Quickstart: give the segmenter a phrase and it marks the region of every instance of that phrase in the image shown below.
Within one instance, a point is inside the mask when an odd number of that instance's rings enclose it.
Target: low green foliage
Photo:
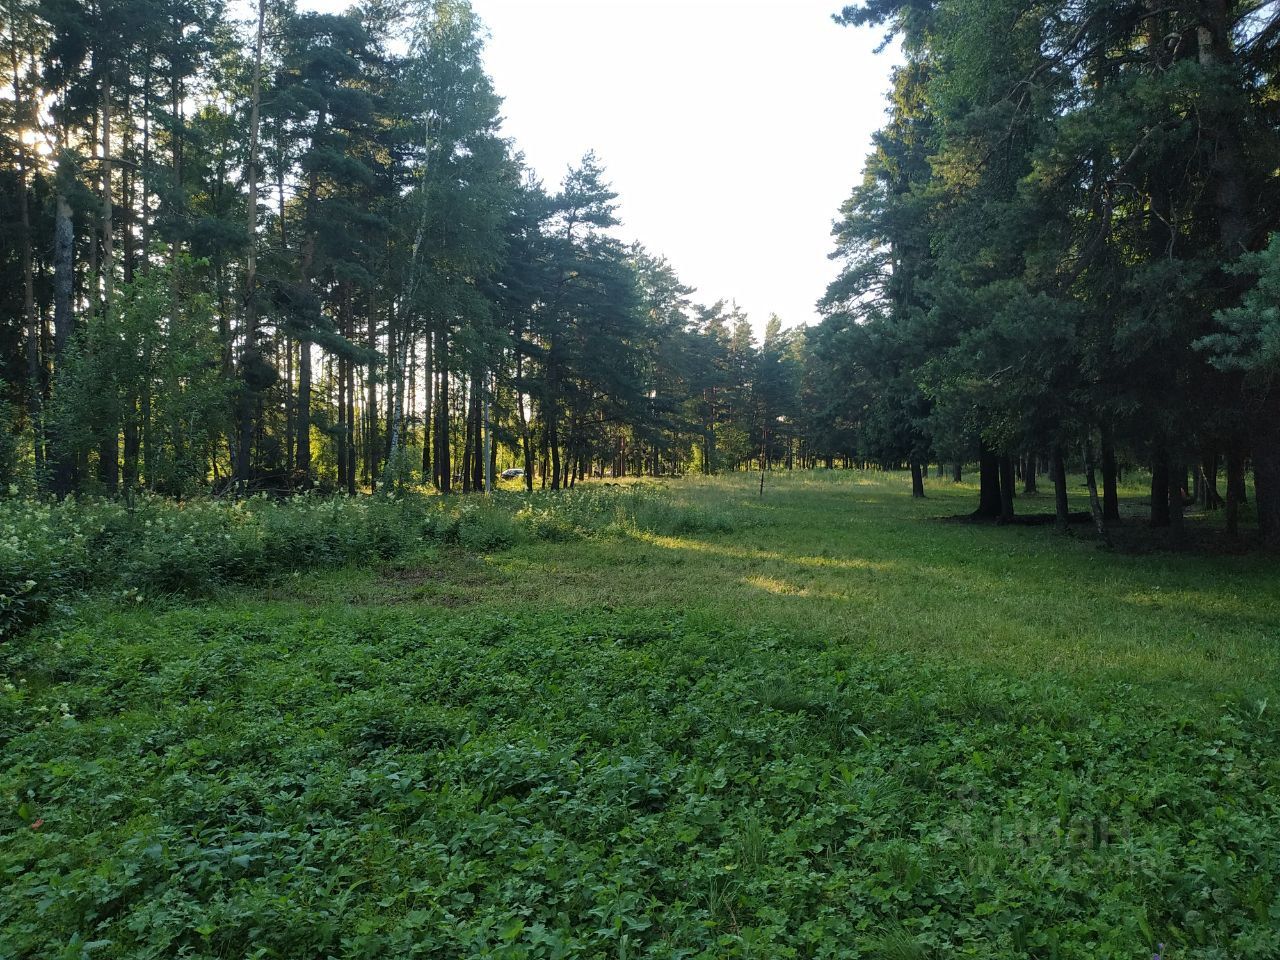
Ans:
[[[743,479],[501,500],[273,504],[311,565],[352,558],[357,566],[187,604],[95,598],[0,648],[0,799],[9,808],[0,830],[0,957],[893,958],[1148,958],[1160,941],[1169,960],[1276,956],[1280,951],[1280,724],[1275,715],[1275,562],[1262,559],[1118,558],[1042,529],[980,529],[933,520],[966,502],[940,491],[915,504],[893,478],[773,479],[763,501]],[[344,545],[348,510],[377,532],[357,545],[316,547],[322,528]],[[248,513],[261,530],[268,507],[195,508]]]
[[[533,540],[570,541],[585,537],[622,535],[643,530],[668,533],[734,529],[734,518],[727,512],[671,503],[649,484],[591,487],[559,494],[507,492],[485,501],[424,496],[341,498],[298,496],[284,501],[261,496],[242,501],[202,499],[180,503],[162,497],[142,496],[132,502],[85,500],[54,504],[23,500],[0,501],[0,639],[44,619],[54,606],[88,589],[114,590],[133,598],[169,595],[200,596],[222,585],[253,582],[298,571],[392,558],[428,543],[457,544],[483,554]]]

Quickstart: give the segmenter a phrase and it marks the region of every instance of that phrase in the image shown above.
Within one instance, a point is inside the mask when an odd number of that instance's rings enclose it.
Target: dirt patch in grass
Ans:
[[[380,568],[378,579],[380,602],[396,604],[407,603],[425,603],[450,608],[454,608],[481,601],[493,586],[503,581],[500,574],[477,558],[462,555],[458,556],[442,556],[439,560],[399,565],[388,565]]]

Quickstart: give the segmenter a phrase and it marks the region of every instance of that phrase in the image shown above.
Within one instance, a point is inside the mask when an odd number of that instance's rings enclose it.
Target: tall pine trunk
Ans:
[[[1242,502],[1245,482],[1243,458],[1234,444],[1228,451],[1226,474],[1227,491],[1225,507],[1225,520],[1227,531],[1234,538],[1238,534],[1239,508]]]
[[[1090,502],[1091,514],[1100,539],[1107,545],[1111,544],[1109,533],[1104,516],[1104,512],[1096,478],[1096,462],[1093,441],[1091,437],[1086,440],[1085,455],[1085,473]]]
[[[1151,492],[1150,525],[1154,527],[1166,527],[1170,525],[1170,468],[1166,449],[1161,445],[1154,452],[1151,470]]]
[[[436,412],[434,463],[436,475],[436,487],[443,493],[450,493],[452,469],[449,436],[449,390],[448,367],[448,345],[447,332],[442,327],[436,334],[436,346],[435,350],[438,381],[436,395]]]
[[[1104,429],[1101,434],[1101,468],[1103,480],[1103,512],[1104,520],[1109,527],[1118,524],[1120,520],[1118,501],[1118,470],[1113,439],[1109,429]]]
[[[298,387],[295,419],[296,441],[294,467],[304,488],[311,487],[311,446],[310,439],[311,417],[311,340],[307,335],[299,337]],[[312,269],[314,265],[316,242],[315,234],[314,213],[318,192],[318,172],[314,169],[309,173],[305,205],[306,225],[300,267],[300,276],[303,288],[310,293],[313,285]],[[316,139],[325,124],[325,117],[322,111],[317,123]]]
[[[73,295],[74,274],[73,267],[74,233],[71,208],[63,180],[64,168],[69,171],[72,160],[65,156],[59,163],[59,178],[56,205],[54,247],[54,345],[55,363],[61,361],[74,330]],[[72,493],[76,480],[75,452],[65,437],[54,437],[53,490],[61,497]]]
[[[1271,419],[1269,426],[1254,437],[1254,452],[1253,459],[1255,490],[1255,501],[1260,532],[1264,545],[1271,549],[1280,549],[1280,417]],[[1236,485],[1238,490],[1236,498],[1243,501],[1244,487],[1244,477],[1241,469]]]
[[[1069,498],[1065,465],[1065,455],[1061,445],[1055,445],[1052,451],[1051,462],[1051,469],[1055,492],[1055,522],[1058,529],[1063,532],[1068,530],[1070,522]]]
[[[1003,523],[1011,522],[1014,518],[1015,475],[1012,457],[1006,454],[999,457],[1000,501],[1000,518]]]
[[[1186,474],[1186,465],[1180,456],[1170,459],[1166,480],[1168,488],[1168,500],[1169,526],[1175,541],[1181,540],[1184,530],[1184,512],[1186,492],[1184,486],[1184,481]]]
[[[44,452],[42,412],[42,382],[40,358],[40,330],[35,303],[34,282],[34,257],[29,206],[26,148],[20,135],[15,142],[18,172],[17,188],[20,223],[20,253],[22,261],[23,291],[23,317],[25,328],[26,393],[27,411],[31,426],[35,470],[37,479],[43,483],[43,462]],[[31,110],[24,98],[21,85],[17,38],[13,35],[10,47],[14,104],[14,112],[23,126],[30,122]],[[11,31],[15,31],[15,26],[10,24]]]
[[[298,380],[295,414],[295,460],[294,467],[304,488],[311,487],[311,444],[310,440],[311,424],[312,359],[310,342],[304,339],[299,341]]]
[[[998,456],[986,446],[985,442],[980,442],[979,458],[980,474],[980,482],[979,505],[975,515],[982,518],[995,519],[1000,517],[1002,512],[1002,504],[1000,474],[1000,464]]]
[[[100,118],[101,146],[102,151],[100,189],[101,243],[102,257],[100,271],[103,317],[108,323],[111,315],[114,291],[114,246],[111,144],[112,120],[112,85],[109,69],[102,78]],[[98,449],[98,480],[106,491],[113,494],[117,491],[119,483],[119,424],[114,418],[104,426]]]
[[[259,0],[258,5],[249,126],[249,147],[246,165],[247,192],[246,239],[246,268],[244,282],[243,324],[240,366],[240,390],[237,408],[237,451],[235,467],[235,479],[244,486],[252,479],[252,450],[258,399],[255,381],[255,369],[259,362],[257,341],[256,254],[258,207],[258,168],[261,90],[266,4],[266,0]]]

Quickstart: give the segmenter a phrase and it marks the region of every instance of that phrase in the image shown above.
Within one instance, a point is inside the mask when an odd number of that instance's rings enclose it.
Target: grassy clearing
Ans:
[[[972,490],[942,485],[913,503],[900,476],[776,476],[762,501],[747,477],[506,501],[456,522],[456,536],[408,535],[337,570],[315,565],[253,587],[226,587],[200,598],[155,592],[86,600],[0,649],[1,796],[11,809],[0,834],[0,956],[31,957],[932,957],[1146,958],[1161,941],[1168,959],[1280,956],[1280,724],[1276,723],[1280,565],[1264,557],[1117,556],[1043,528],[983,528],[937,522],[972,505]]]

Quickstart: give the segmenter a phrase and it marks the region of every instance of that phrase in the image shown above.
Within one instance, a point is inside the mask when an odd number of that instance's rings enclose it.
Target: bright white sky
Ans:
[[[838,27],[831,19],[842,0],[471,0],[490,32],[485,62],[504,103],[505,130],[549,189],[588,149],[595,149],[620,197],[621,234],[668,258],[701,303],[736,299],[762,331],[770,312],[778,312],[787,327],[814,321],[814,304],[834,274],[830,228],[839,206],[859,179],[873,131],[882,125],[894,53],[874,54],[881,32]],[[336,0],[313,0],[308,5],[338,7]]]

